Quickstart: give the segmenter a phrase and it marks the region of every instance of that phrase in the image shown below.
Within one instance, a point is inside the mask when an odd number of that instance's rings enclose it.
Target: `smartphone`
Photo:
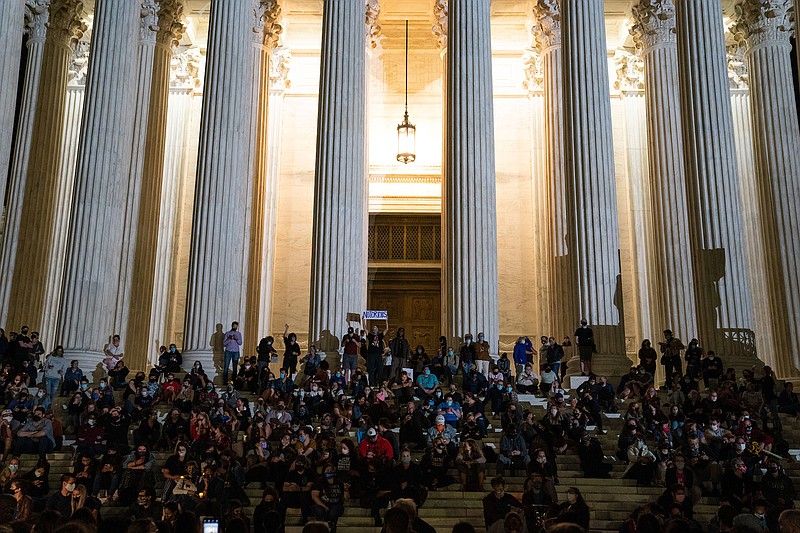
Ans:
[[[219,533],[219,519],[211,517],[203,517],[202,521],[203,525],[203,533]]]

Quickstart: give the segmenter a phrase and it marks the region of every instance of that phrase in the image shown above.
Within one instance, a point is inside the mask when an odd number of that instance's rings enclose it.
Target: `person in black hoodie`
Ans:
[[[579,444],[577,448],[577,452],[580,460],[580,467],[586,478],[611,478],[610,473],[612,469],[612,465],[604,462],[605,456],[600,442],[595,438],[591,436],[588,432],[584,431]]]

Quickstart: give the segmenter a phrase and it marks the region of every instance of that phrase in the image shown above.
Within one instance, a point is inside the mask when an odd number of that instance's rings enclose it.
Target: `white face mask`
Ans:
[[[738,443],[736,446],[737,450],[742,451],[744,451],[746,447],[747,446],[743,443]]]
[[[69,483],[71,484],[67,484],[66,487],[65,487],[68,492],[72,492],[75,488],[75,483]]]
[[[546,457],[540,457],[542,456],[538,457],[537,458],[537,462],[541,464],[547,463],[545,462],[547,461]]]

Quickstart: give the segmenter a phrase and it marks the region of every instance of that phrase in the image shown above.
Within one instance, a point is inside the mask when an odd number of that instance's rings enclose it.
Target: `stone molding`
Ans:
[[[549,48],[561,45],[561,13],[558,0],[534,0],[532,10],[534,23],[531,29],[533,34],[535,44],[542,53]]]
[[[641,0],[632,7],[632,17],[635,24],[629,29],[639,52],[646,52],[661,45],[677,45],[675,4],[673,0]]]
[[[735,6],[734,23],[730,29],[736,40],[746,44],[747,51],[757,47],[767,45],[790,46],[790,39],[794,32],[794,15],[793,0],[739,0]]]

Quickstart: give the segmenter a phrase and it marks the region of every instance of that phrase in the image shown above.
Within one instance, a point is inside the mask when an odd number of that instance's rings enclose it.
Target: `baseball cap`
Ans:
[[[369,428],[367,432],[367,436],[372,437],[377,435],[375,428]]]
[[[436,418],[436,420],[437,424],[441,423],[442,425],[445,421],[445,419],[443,415],[438,415]]]

